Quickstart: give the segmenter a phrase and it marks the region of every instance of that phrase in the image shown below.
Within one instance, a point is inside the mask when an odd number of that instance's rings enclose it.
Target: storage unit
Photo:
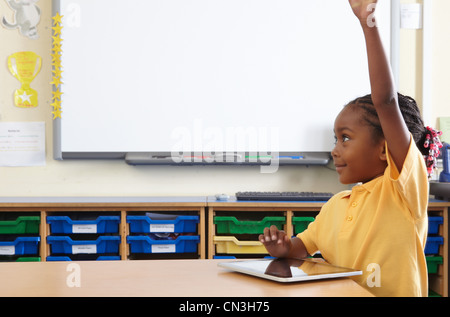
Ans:
[[[429,296],[448,296],[448,249],[449,251],[448,242],[448,207],[444,209],[438,205],[438,203],[431,199],[428,209],[428,236],[426,241],[425,250],[428,271],[429,285]]]
[[[286,225],[286,217],[284,212],[274,211],[262,213],[255,211],[251,211],[243,209],[238,212],[228,212],[226,210],[216,210],[213,217],[213,230],[214,234],[212,237],[214,249],[213,258],[258,257],[268,256],[268,252],[258,239],[258,236],[263,233],[265,228],[275,226],[280,230],[284,230]]]
[[[129,226],[129,234],[127,237],[127,243],[129,246],[130,256],[136,259],[147,258],[142,255],[159,255],[163,254],[174,257],[192,254],[193,257],[198,257],[198,253],[200,240],[198,226],[200,222],[200,216],[186,212],[153,212],[138,213],[127,215],[127,223]]]
[[[233,199],[223,202],[211,197],[208,203],[209,234],[208,237],[208,258],[262,258],[268,256],[268,252],[259,240],[259,235],[263,233],[264,229],[274,225],[280,230],[284,230],[288,236],[292,236],[298,233],[314,219],[324,202],[292,202],[286,201],[274,202],[240,201]]]
[[[77,260],[81,261],[90,260],[104,260],[100,255],[106,255],[120,258],[120,244],[121,242],[120,229],[121,218],[118,212],[99,213],[94,210],[90,212],[75,211],[54,213],[47,215],[46,220],[49,235],[46,238],[49,252],[46,261],[58,261]],[[80,255],[88,255],[81,258]]]
[[[31,261],[39,260],[40,228],[41,217],[36,213],[1,212],[0,215],[0,262]]]
[[[22,252],[3,251],[13,255],[0,255],[0,261],[51,261],[108,260],[114,259],[127,260],[136,260],[135,254],[143,255],[143,258],[162,258],[185,257],[202,259],[219,257],[224,258],[266,257],[257,238],[258,234],[242,228],[234,229],[225,229],[231,232],[236,229],[240,233],[220,233],[216,231],[221,219],[214,223],[215,217],[234,217],[238,222],[247,221],[260,221],[265,218],[284,217],[283,228],[289,236],[295,235],[305,223],[299,224],[298,220],[307,222],[316,216],[324,202],[246,202],[233,200],[225,201],[217,201],[215,197],[61,197],[26,197],[10,198],[0,197],[0,242],[8,242],[10,248],[17,238],[38,238],[31,242],[38,247],[36,254],[16,254]],[[448,296],[448,213],[450,202],[430,201],[429,208],[430,238],[439,238],[429,245],[437,248],[437,254],[427,255],[430,291],[442,296]],[[164,238],[164,232],[135,232],[131,227],[131,217],[142,216],[153,212],[175,214],[185,221],[184,217],[197,216],[198,221],[195,232],[180,232],[185,238],[171,240],[164,242],[158,239]],[[54,216],[70,217],[71,221],[97,221],[100,216],[120,218],[117,233],[72,233],[55,233],[51,223]],[[71,246],[80,241],[90,241],[97,245],[98,236],[114,236],[114,254],[89,254],[73,253]],[[24,231],[12,238],[7,228],[12,221],[15,228],[17,223],[28,222]],[[139,252],[152,252],[152,246],[163,251],[168,245],[177,252],[195,251],[191,253],[157,253],[136,253]],[[66,244],[70,253],[54,253],[52,249],[57,244]],[[174,224],[173,231],[187,231],[177,229],[175,224],[166,221],[163,226]],[[146,228],[150,231],[150,224],[155,218],[144,222]],[[38,233],[28,228],[35,227],[40,222]],[[436,219],[437,228],[432,228],[436,220],[430,217],[442,217]],[[152,234],[158,234],[157,239],[150,239]],[[70,237],[69,243],[60,237]],[[35,219],[18,218],[31,216]],[[160,231],[170,231],[165,228]],[[60,238],[64,241],[54,241]],[[30,247],[26,246],[27,253]],[[230,242],[235,245],[230,247]]]

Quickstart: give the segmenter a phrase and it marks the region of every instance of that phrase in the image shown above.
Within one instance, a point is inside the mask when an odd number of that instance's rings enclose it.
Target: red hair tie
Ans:
[[[436,168],[437,164],[437,159],[440,154],[440,150],[443,146],[441,142],[439,137],[442,135],[442,131],[435,130],[431,127],[427,126],[426,128],[429,132],[426,136],[424,146],[425,148],[429,148],[429,152],[428,155],[424,155],[425,161],[426,161],[427,169],[429,177],[433,176],[433,172]]]

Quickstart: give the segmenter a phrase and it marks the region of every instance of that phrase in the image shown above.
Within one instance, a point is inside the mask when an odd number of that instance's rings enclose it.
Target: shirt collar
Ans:
[[[344,194],[341,198],[347,198],[354,192],[359,192],[366,191],[369,193],[371,193],[376,185],[382,180],[383,176],[380,176],[366,183],[359,183],[354,186],[351,190]]]

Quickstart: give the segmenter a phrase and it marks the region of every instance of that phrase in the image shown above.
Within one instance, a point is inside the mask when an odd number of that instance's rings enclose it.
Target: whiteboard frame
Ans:
[[[206,165],[236,164],[240,165],[244,164],[249,165],[268,165],[272,162],[265,159],[249,159],[245,157],[252,153],[244,153],[244,158],[236,158],[236,153],[231,153],[232,159],[228,159],[229,153],[224,153],[225,157],[220,160],[212,160],[197,159],[174,161],[172,153],[168,152],[137,153],[117,152],[63,152],[62,147],[61,124],[61,118],[55,118],[53,121],[53,158],[56,160],[78,159],[123,160],[131,165],[178,165],[182,164],[189,165]],[[391,0],[391,31],[390,54],[391,66],[397,86],[399,81],[400,27],[400,0]],[[286,153],[280,153],[277,159],[277,164],[282,165],[327,165],[331,158],[330,152],[306,152]],[[55,16],[60,10],[60,0],[52,0],[52,16]],[[291,157],[301,157],[301,159],[291,159]],[[195,157],[194,152],[191,157]]]

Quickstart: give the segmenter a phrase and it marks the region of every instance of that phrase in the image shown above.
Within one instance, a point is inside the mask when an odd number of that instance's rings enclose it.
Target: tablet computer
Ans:
[[[362,274],[362,271],[341,267],[334,266],[327,263],[320,259],[309,259],[265,259],[245,260],[225,262],[219,262],[218,266],[232,271],[246,274],[262,278],[279,282],[296,282],[335,278],[354,276]]]

